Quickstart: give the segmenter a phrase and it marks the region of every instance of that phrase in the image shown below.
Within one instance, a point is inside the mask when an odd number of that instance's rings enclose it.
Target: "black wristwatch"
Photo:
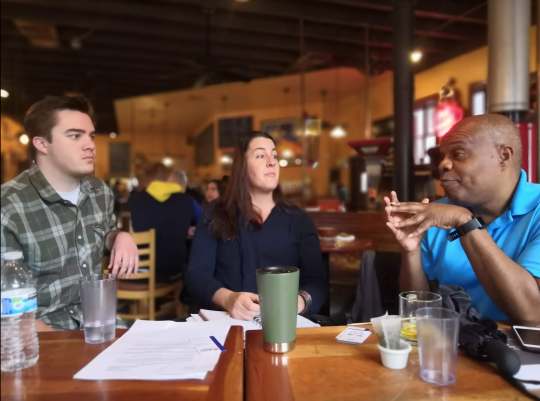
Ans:
[[[447,239],[452,242],[459,238],[476,229],[485,229],[486,227],[485,223],[482,218],[478,217],[472,217],[474,218],[465,224],[458,227],[453,231],[447,234]]]
[[[305,313],[309,312],[312,304],[312,299],[311,295],[308,292],[301,290],[300,289],[299,294],[304,300],[305,302],[305,307],[303,311],[298,311],[298,313]]]

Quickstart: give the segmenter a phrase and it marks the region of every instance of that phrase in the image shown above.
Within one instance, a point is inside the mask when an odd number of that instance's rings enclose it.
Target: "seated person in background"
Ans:
[[[223,183],[225,189],[225,191],[227,187],[229,182],[230,176],[228,175],[224,175],[221,180],[222,184]]]
[[[256,268],[273,266],[294,266],[300,269],[300,293],[298,297],[298,312],[318,312],[326,298],[327,279],[322,260],[319,240],[315,226],[306,213],[289,202],[284,196],[278,184],[279,168],[275,143],[271,136],[263,132],[254,132],[245,136],[235,149],[230,186],[224,197],[210,204],[198,224],[192,248],[186,280],[190,291],[202,308],[227,310],[233,318],[249,320],[260,313],[256,279]]]
[[[222,181],[216,179],[209,181],[206,187],[205,196],[205,206],[207,205],[216,199],[220,198],[220,197],[224,196],[225,192],[225,187]]]
[[[172,171],[161,163],[156,163],[147,169],[147,176],[149,184],[145,191],[132,193],[128,201],[128,206],[131,214],[132,226],[135,232],[147,231],[151,229],[156,229],[156,282],[167,283],[181,279],[185,269],[187,257],[186,242],[191,226],[192,232],[202,210],[196,201],[188,195],[184,194],[180,185],[171,181]]]
[[[473,304],[482,314],[496,320],[510,319],[516,323],[531,326],[540,326],[540,185],[527,182],[526,173],[520,169],[522,162],[522,147],[519,133],[514,123],[505,116],[488,114],[466,118],[457,124],[443,137],[440,148],[443,159],[439,166],[441,181],[448,197],[433,203],[400,203],[394,191],[391,199],[385,198],[389,226],[403,248],[403,253],[400,283],[402,290],[414,290],[429,291],[428,280],[437,280],[440,285],[459,285],[470,294]],[[462,230],[459,240],[450,241],[446,236],[455,229]]]
[[[79,330],[83,328],[82,314],[78,279],[83,276],[101,272],[104,247],[111,250],[110,268],[114,274],[136,273],[138,262],[137,248],[129,233],[117,231],[113,192],[105,183],[93,176],[95,154],[93,114],[92,107],[84,97],[48,97],[30,107],[24,121],[25,131],[30,138],[30,152],[33,163],[30,168],[1,187],[1,262],[3,266],[5,252],[22,251],[24,259],[36,281],[37,299],[38,304],[36,326],[37,331],[66,330]],[[116,327],[126,327],[120,319]]]
[[[188,186],[188,178],[187,174],[183,171],[175,171],[172,175],[170,181],[180,184],[181,188],[181,192],[182,192],[192,197],[199,205],[203,205],[203,197],[201,193],[193,189]]]

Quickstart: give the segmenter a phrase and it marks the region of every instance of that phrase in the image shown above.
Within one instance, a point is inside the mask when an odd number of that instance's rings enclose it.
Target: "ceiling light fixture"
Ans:
[[[223,155],[220,159],[221,163],[224,164],[232,164],[233,160],[230,156],[226,155]]]
[[[294,156],[294,155],[293,151],[289,149],[284,149],[282,153],[282,157],[286,158],[290,158]]]
[[[29,141],[29,138],[27,134],[22,134],[19,139],[22,144],[24,145],[28,145]]]
[[[3,89],[1,89],[1,98],[8,98],[9,96],[9,92]]]
[[[288,161],[286,159],[282,159],[279,161],[279,165],[282,167],[286,167],[288,165]]]
[[[166,166],[166,167],[170,167],[174,164],[174,160],[170,157],[164,157],[162,161],[162,164]]]
[[[336,138],[341,138],[346,136],[346,132],[341,125],[337,125],[331,130],[330,135],[331,137]]]
[[[418,62],[422,59],[423,55],[424,54],[420,51],[413,51],[411,54],[411,60],[413,63],[417,63]]]
[[[330,132],[330,137],[335,138],[341,138],[346,136],[346,132],[342,126],[340,122],[341,121],[340,114],[340,87],[341,89],[340,82],[340,70],[338,67],[335,71],[335,81],[336,103],[336,119],[338,122],[332,129]]]

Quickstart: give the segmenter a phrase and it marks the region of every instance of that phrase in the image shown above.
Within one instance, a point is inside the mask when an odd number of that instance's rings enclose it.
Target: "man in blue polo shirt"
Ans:
[[[434,203],[428,203],[427,199],[419,203],[404,203],[398,201],[396,194],[392,192],[392,200],[385,198],[388,225],[403,248],[403,253],[400,283],[402,290],[429,290],[428,281],[436,280],[441,285],[460,285],[470,294],[474,305],[482,314],[496,320],[509,319],[515,323],[540,327],[540,185],[527,182],[527,175],[520,167],[522,163],[522,147],[518,130],[513,122],[504,116],[487,114],[467,118],[458,123],[442,139],[440,149],[444,158],[440,164],[441,182],[448,197]]]

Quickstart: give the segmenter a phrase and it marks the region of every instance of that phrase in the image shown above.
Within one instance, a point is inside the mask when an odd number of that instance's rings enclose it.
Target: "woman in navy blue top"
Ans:
[[[279,186],[279,167],[275,142],[272,137],[263,132],[253,132],[242,139],[235,150],[231,177],[225,196],[211,203],[199,221],[193,242],[186,280],[190,292],[203,308],[227,310],[233,318],[249,320],[260,313],[256,281],[256,269],[271,266],[294,266],[300,268],[300,292],[298,298],[298,311],[316,313],[326,300],[327,281],[316,228],[306,213],[286,200]]]

